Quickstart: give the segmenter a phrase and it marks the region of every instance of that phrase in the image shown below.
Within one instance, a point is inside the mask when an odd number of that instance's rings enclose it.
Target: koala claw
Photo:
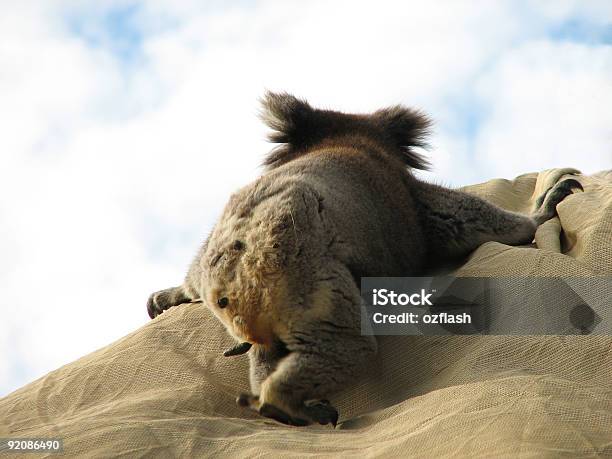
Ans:
[[[236,401],[237,405],[244,408],[252,408],[256,410],[258,410],[252,405],[257,402],[258,402],[258,397],[246,393],[242,393],[237,397]]]
[[[304,402],[304,410],[309,417],[320,424],[325,425],[331,423],[335,429],[338,419],[338,411],[332,406],[328,400],[309,400]]]
[[[147,302],[147,310],[149,315],[152,319],[161,314],[168,309],[180,305],[190,303],[202,303],[202,300],[198,298],[193,298],[184,292],[186,291],[181,287],[172,287],[155,292],[150,295]]]
[[[537,209],[541,208],[545,201],[549,200],[548,206],[553,207],[560,202],[574,190],[584,191],[582,184],[575,179],[569,178],[557,183],[548,189],[537,199],[536,204]]]
[[[160,299],[159,292],[151,294],[147,302],[147,309],[149,317],[153,319],[154,318],[164,312],[170,306],[162,304],[159,300]]]
[[[536,221],[539,225],[556,215],[556,206],[568,196],[572,194],[574,190],[584,191],[583,187],[579,181],[569,178],[557,183],[538,198],[536,202],[536,208],[539,210],[533,215]]]

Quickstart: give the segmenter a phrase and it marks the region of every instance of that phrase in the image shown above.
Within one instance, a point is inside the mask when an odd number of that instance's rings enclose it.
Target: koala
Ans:
[[[301,426],[313,423],[337,425],[338,413],[328,398],[356,377],[377,351],[376,337],[361,335],[360,277],[367,276],[416,276],[449,260],[464,257],[486,241],[515,245],[532,243],[537,226],[556,215],[556,205],[582,185],[571,177],[559,182],[537,200],[537,208],[530,216],[509,212],[473,195],[418,180],[411,170],[427,168],[427,162],[414,148],[425,147],[430,121],[422,112],[399,105],[366,114],[350,114],[314,108],[306,102],[286,93],[268,93],[264,96],[262,118],[272,130],[269,140],[279,145],[264,160],[265,171],[260,177],[231,196],[221,216],[194,259],[182,285],[152,293],[146,306],[151,319],[174,306],[201,301],[219,319],[238,344],[224,353],[228,356],[249,353],[251,393],[238,395],[237,403],[285,424]]]

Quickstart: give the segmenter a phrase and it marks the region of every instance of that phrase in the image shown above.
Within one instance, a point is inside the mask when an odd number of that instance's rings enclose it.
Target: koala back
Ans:
[[[425,166],[412,147],[422,145],[422,135],[427,123],[418,113],[397,107],[369,115],[350,115],[313,109],[296,99],[270,95],[267,104],[271,125],[277,129],[275,140],[288,142],[268,157],[266,174],[233,195],[195,263],[198,278],[201,297],[237,339],[264,344],[277,337],[291,334],[292,324],[333,313],[334,303],[329,299],[335,276],[351,277],[352,289],[357,291],[361,276],[405,275],[417,272],[423,262],[425,243],[415,209],[411,188],[417,181],[405,165]],[[320,132],[315,126],[333,125]],[[333,271],[329,266],[343,266]],[[404,122],[403,138],[399,133]]]

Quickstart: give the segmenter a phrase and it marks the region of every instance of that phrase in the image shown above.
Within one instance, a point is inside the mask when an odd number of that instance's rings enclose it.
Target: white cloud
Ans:
[[[479,96],[488,101],[487,115],[480,130],[476,145],[476,160],[481,168],[488,173],[511,177],[529,169],[534,171],[555,166],[575,166],[587,174],[612,167],[612,85],[609,80],[612,73],[612,46],[591,47],[578,44],[539,41],[526,44],[506,54],[492,70],[482,75],[478,82]]]
[[[518,10],[515,2],[403,2],[258,2],[229,7],[220,2],[144,2],[133,10],[132,26],[140,27],[131,62],[117,52],[96,19],[126,2],[115,1],[91,10],[78,2],[52,3],[22,2],[8,9],[0,19],[0,120],[0,168],[6,172],[0,182],[0,283],[6,313],[0,328],[0,358],[6,363],[0,371],[0,395],[121,336],[148,321],[144,305],[148,292],[179,283],[192,255],[232,191],[258,176],[257,166],[269,147],[264,142],[265,129],[257,119],[257,100],[265,88],[292,91],[319,106],[364,111],[395,103],[417,105],[431,113],[437,122],[433,156],[436,178],[456,185],[548,167],[572,165],[587,170],[610,165],[610,46],[560,44],[546,41],[546,32],[553,21],[564,21],[579,13],[602,25],[612,20],[609,9],[592,12],[569,1],[561,13],[542,2]],[[102,37],[95,47],[61,22],[64,17],[86,21],[85,33]]]

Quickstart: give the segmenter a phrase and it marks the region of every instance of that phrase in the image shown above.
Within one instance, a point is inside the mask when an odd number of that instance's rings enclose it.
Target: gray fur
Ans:
[[[183,285],[151,294],[147,307],[152,318],[170,307],[186,302],[203,301],[238,341],[254,343],[249,353],[252,393],[241,396],[238,402],[282,422],[298,425],[311,422],[336,424],[337,412],[325,399],[359,374],[364,364],[377,352],[375,338],[361,335],[359,279],[363,276],[415,276],[450,259],[464,257],[487,240],[519,245],[532,242],[537,225],[555,215],[555,206],[580,183],[564,181],[549,191],[532,217],[506,211],[474,196],[417,180],[407,166],[423,168],[425,163],[412,149],[423,144],[429,121],[419,112],[398,106],[368,115],[352,115],[319,110],[289,95],[268,93],[264,101],[264,118],[274,131],[271,140],[284,143],[266,159],[267,172],[257,180],[232,195],[220,219],[193,262]]]

